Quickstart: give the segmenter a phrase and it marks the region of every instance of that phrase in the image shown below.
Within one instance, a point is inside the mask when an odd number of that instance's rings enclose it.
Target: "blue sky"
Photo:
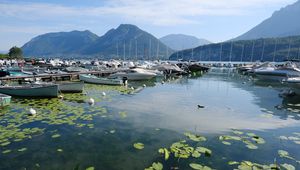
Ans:
[[[123,23],[134,24],[142,29],[151,33],[158,38],[171,33],[179,33],[191,35],[207,39],[214,42],[224,41],[235,37],[247,31],[267,18],[271,16],[273,12],[285,6],[296,2],[296,0],[197,0],[27,0],[0,0],[0,51],[6,51],[14,45],[21,46],[32,38],[38,35],[50,32],[68,31],[77,30],[89,30],[101,36],[110,29],[114,28]]]

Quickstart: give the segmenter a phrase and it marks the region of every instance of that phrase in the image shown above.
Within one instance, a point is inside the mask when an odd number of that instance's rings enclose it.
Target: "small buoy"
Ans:
[[[93,105],[95,102],[93,98],[90,98],[88,102],[90,105]]]
[[[131,87],[131,90],[134,90],[134,87]]]
[[[35,110],[32,108],[30,108],[29,113],[28,115],[31,116],[35,116],[36,114],[36,110]]]
[[[146,87],[146,84],[143,84],[143,87]]]
[[[203,108],[205,108],[205,106],[200,105],[196,105],[198,106],[198,109]]]
[[[104,92],[102,92],[102,96],[106,96],[106,93]]]
[[[63,99],[65,97],[63,95],[59,95],[58,97],[59,99]]]
[[[161,84],[164,84],[166,82],[162,81]]]

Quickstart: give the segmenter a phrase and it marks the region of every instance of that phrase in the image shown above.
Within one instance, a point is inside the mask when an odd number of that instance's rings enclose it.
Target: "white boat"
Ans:
[[[118,79],[109,78],[97,77],[93,75],[86,75],[80,74],[79,77],[80,80],[85,82],[88,83],[98,84],[111,85],[123,85],[122,80]]]
[[[291,78],[288,78],[283,80],[283,82],[287,84],[291,89],[293,91],[298,95],[300,95],[300,77],[295,77]]]
[[[132,68],[134,69],[130,69],[118,72],[110,75],[109,77],[112,78],[118,78],[122,79],[126,78],[128,80],[148,80],[153,78],[158,75],[157,74],[153,72],[145,70],[146,69],[136,68]]]
[[[255,75],[258,78],[256,79],[267,81],[277,81],[281,82],[283,79],[291,77],[296,77],[300,76],[300,70],[295,64],[291,63],[287,63],[285,66],[276,68],[271,68],[273,67],[263,69],[259,69],[254,71]]]
[[[0,86],[0,93],[6,94],[11,96],[30,97],[57,97],[58,95],[58,85],[53,84],[55,85],[37,84],[29,84],[31,85],[13,86]]]

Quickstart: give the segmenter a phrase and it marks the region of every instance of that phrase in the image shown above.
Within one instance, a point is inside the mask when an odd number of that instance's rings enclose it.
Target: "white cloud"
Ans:
[[[37,3],[0,3],[0,17],[14,17],[28,20],[57,19],[57,17],[64,18],[93,17],[116,16],[127,20],[128,21],[134,21],[143,22],[155,25],[168,25],[191,24],[200,22],[196,18],[200,16],[226,16],[249,15],[253,9],[262,9],[266,6],[270,6],[274,5],[281,6],[290,3],[295,2],[295,0],[231,0],[223,1],[225,0],[145,0],[109,0],[104,5],[96,7],[73,7],[55,4]]]

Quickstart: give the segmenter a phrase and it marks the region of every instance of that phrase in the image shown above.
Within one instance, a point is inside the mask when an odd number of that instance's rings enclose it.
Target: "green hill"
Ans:
[[[291,36],[293,37],[274,38],[270,38],[251,40],[244,40],[228,42],[219,43],[201,46],[193,49],[189,49],[173,53],[170,57],[171,60],[175,60],[180,59],[188,60],[213,61],[255,61],[259,60],[266,61],[282,61],[286,59],[298,59],[300,56],[300,36]]]

